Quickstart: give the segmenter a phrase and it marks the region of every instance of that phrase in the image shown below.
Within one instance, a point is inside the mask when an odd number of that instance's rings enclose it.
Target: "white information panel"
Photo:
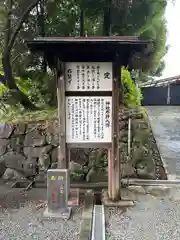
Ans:
[[[97,142],[100,143],[104,143],[111,142],[112,140],[111,125],[112,127],[112,97],[66,97],[66,143],[93,143]]]
[[[65,70],[66,87],[66,91],[112,91],[112,63],[110,62],[68,62],[70,63],[66,63]]]

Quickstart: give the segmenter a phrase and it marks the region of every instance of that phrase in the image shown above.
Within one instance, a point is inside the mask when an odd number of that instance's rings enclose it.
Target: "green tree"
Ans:
[[[24,107],[31,109],[36,109],[35,105],[31,102],[27,96],[23,93],[16,83],[15,78],[13,75],[12,58],[13,50],[15,49],[14,46],[16,43],[16,41],[20,31],[22,30],[23,24],[25,28],[25,22],[27,21],[29,14],[37,4],[38,4],[39,0],[32,0],[27,3],[28,2],[23,1],[19,1],[15,2],[12,0],[6,0],[4,4],[4,8],[2,12],[2,15],[3,13],[5,18],[4,21],[4,35],[2,47],[2,64],[4,73],[5,74],[1,76],[1,82],[3,82],[11,91],[11,93],[17,101],[21,103]]]
[[[77,36],[87,34],[88,36],[117,35],[136,35],[143,39],[154,40],[154,47],[150,56],[145,58],[136,56],[134,65],[132,60],[132,66],[139,63],[142,79],[145,80],[148,76],[152,76],[156,75],[160,76],[164,66],[162,59],[167,51],[166,40],[166,23],[164,19],[165,8],[168,0],[89,0],[30,0],[28,2],[24,0],[6,0],[6,5],[0,4],[0,28],[1,32],[6,34],[1,34],[2,41],[1,50],[3,57],[3,65],[4,75],[0,75],[0,81],[4,83],[10,89],[17,89],[17,85],[14,76],[20,77],[25,81],[28,79],[38,79],[39,84],[38,87],[41,93],[47,98],[49,87],[53,88],[51,92],[55,90],[52,82],[54,82],[52,76],[47,80],[47,76],[43,73],[47,69],[44,59],[34,56],[28,51],[25,40],[40,36]],[[27,107],[33,108],[34,107],[26,96],[20,92],[17,100]],[[34,83],[30,85],[38,85]],[[46,101],[49,103],[52,101]]]
[[[163,70],[161,60],[167,51],[166,42],[166,23],[164,19],[165,8],[167,4],[167,0],[161,0],[157,1],[153,0],[133,0],[135,1],[121,0],[114,1],[108,0],[88,0],[84,1],[80,0],[76,1],[64,1],[61,5],[61,1],[51,2],[48,8],[49,16],[48,24],[50,31],[47,35],[62,36],[75,36],[82,35],[81,28],[83,18],[84,22],[83,27],[88,36],[97,35],[121,35],[125,36],[134,35],[138,36],[143,39],[154,40],[154,47],[151,56],[149,56],[148,61],[142,58],[141,65],[142,71],[150,75],[160,75],[162,70]],[[81,18],[81,24],[79,23]],[[56,9],[56,11],[52,10]]]

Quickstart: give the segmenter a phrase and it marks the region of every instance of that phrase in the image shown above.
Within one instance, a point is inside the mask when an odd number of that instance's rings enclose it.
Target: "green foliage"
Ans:
[[[142,1],[136,0],[133,1],[129,0],[118,0],[112,2],[111,8],[112,12],[112,35],[121,35],[126,36],[135,35],[141,38],[153,40],[155,44],[154,43],[153,57],[148,61],[149,63],[147,67],[142,66],[144,72],[146,72],[150,75],[160,75],[163,69],[163,65],[161,61],[166,52],[166,23],[164,20],[164,16],[165,10],[168,0],[140,0]],[[80,0],[61,0],[63,1],[55,0],[45,2],[45,14],[44,18],[45,32],[45,36],[79,36],[80,32],[80,23],[79,19],[81,10],[83,10],[85,14],[84,24],[84,28],[88,36],[98,35],[97,36],[102,35],[103,23],[103,12],[106,11],[109,3],[107,0],[88,0],[84,1]],[[26,44],[22,44],[22,41],[36,37],[41,34],[42,21],[39,22],[40,18],[37,17],[38,14],[35,8],[33,13],[29,15],[28,20],[21,31],[17,39],[16,44],[12,52],[12,59],[16,59],[13,63],[13,70],[16,76],[20,76],[26,71],[28,67],[33,66],[35,72],[38,64],[39,67],[42,62],[37,58],[33,58],[31,54],[29,54]],[[14,0],[14,7],[16,10],[20,9],[20,5],[17,0]],[[13,14],[15,15],[14,19],[18,19],[20,11],[14,11]],[[0,23],[4,16],[0,14]],[[4,7],[1,8],[5,11]]]
[[[86,166],[82,166],[78,169],[76,169],[72,172],[71,172],[70,176],[71,175],[72,180],[81,180],[81,181],[85,179],[85,177],[90,169]]]
[[[167,52],[166,39],[166,23],[164,19],[165,9],[167,4],[167,0],[161,0],[157,1],[151,0],[134,1],[126,0],[118,0],[112,2],[111,11],[112,9],[112,35],[129,36],[134,35],[144,39],[154,40],[154,46],[152,54],[147,60],[142,59],[141,64],[142,73],[146,75],[145,79],[149,76],[161,76],[163,70],[165,66],[162,61],[162,59]],[[47,4],[48,17],[46,22],[47,28],[47,35],[54,36],[79,36],[79,22],[80,10],[84,10],[85,14],[85,30],[88,36],[92,36],[96,35],[98,36],[102,35],[103,23],[103,12],[108,8],[108,1],[104,0],[89,0],[85,1],[79,0],[76,1],[72,0],[68,1],[64,0],[63,4],[57,0],[55,0]]]
[[[35,71],[31,72],[27,72],[25,76],[20,77],[16,77],[15,80],[18,87],[30,100],[38,106],[41,107],[45,107],[51,105],[51,103],[53,96],[54,89],[52,89],[52,81],[54,81],[53,75],[46,73],[39,73],[38,71],[34,72]],[[9,90],[6,86],[1,83],[0,84],[0,99],[6,101],[6,105],[8,103],[9,98],[10,100],[11,94]],[[4,74],[0,72],[0,74],[2,74],[3,75]]]
[[[13,75],[16,76],[16,82],[21,91],[34,103],[39,107],[55,106],[56,93],[55,82],[52,73],[43,73],[42,68],[42,59],[30,53],[24,41],[39,36],[79,36],[80,32],[80,12],[83,10],[85,16],[84,23],[84,28],[88,36],[101,36],[103,32],[104,14],[109,6],[109,1],[105,0],[67,0],[52,0],[50,1],[41,1],[44,6],[44,16],[41,16],[40,7],[35,8],[29,15],[18,34],[13,48],[11,52],[12,67]],[[111,24],[112,30],[112,35],[118,35],[127,36],[134,35],[144,39],[154,40],[154,48],[150,58],[142,59],[140,66],[142,71],[139,80],[144,81],[150,77],[161,76],[164,66],[162,59],[167,52],[166,39],[166,23],[164,19],[165,10],[168,0],[133,0],[119,0],[111,2],[111,11],[112,20]],[[124,82],[125,94],[125,104],[129,106],[140,106],[141,96],[140,89],[136,87],[130,79],[129,73],[124,69],[121,74],[126,76]],[[27,7],[27,3],[17,0],[13,0],[13,10],[11,20],[12,26],[16,26],[23,12]],[[7,9],[4,4],[0,4],[0,18],[1,42],[0,51],[3,52],[4,40],[5,21],[7,16]],[[7,88],[0,84],[0,97],[9,91]],[[2,71],[2,65],[0,64],[0,71]],[[14,106],[14,101],[10,103]],[[2,58],[0,54],[0,62]]]
[[[129,71],[123,67],[121,70],[121,79],[123,87],[123,89],[124,103],[125,107],[133,108],[137,107],[141,105],[142,96],[140,88],[137,86],[135,84],[132,79]]]
[[[4,85],[1,83],[0,84],[0,97],[5,94],[8,90],[8,88]]]
[[[43,73],[39,71],[31,71],[33,72],[28,72],[24,78],[20,78],[18,83],[19,83],[21,89],[26,92],[25,94],[30,98],[33,103],[36,103],[36,105],[43,107],[51,105],[51,102],[53,97],[53,93],[55,93],[55,88],[53,88],[55,81],[54,76],[50,73]]]

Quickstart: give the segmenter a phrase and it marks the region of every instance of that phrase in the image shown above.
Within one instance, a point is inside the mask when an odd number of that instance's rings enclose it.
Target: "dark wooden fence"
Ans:
[[[180,105],[180,84],[173,83],[169,85],[169,89],[168,91],[168,86],[159,86],[157,87],[153,86],[149,87],[145,87],[141,89],[143,96],[142,104],[143,106],[158,105]]]

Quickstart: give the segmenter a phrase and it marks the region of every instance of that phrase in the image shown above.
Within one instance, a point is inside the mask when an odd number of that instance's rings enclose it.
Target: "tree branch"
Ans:
[[[15,28],[14,33],[13,33],[11,38],[8,44],[7,49],[8,53],[12,48],[13,46],[15,41],[18,34],[21,29],[22,25],[25,21],[32,9],[38,4],[40,0],[36,0],[28,6],[26,10],[22,15],[18,23],[17,22],[17,27]]]
[[[15,42],[24,22],[27,20],[30,12],[36,5],[41,0],[31,0],[31,3],[23,13],[13,33],[12,34],[11,27],[11,18],[12,4],[12,0],[8,0],[8,14],[6,24],[6,29],[8,29],[4,37],[5,39],[4,49],[2,57],[2,62],[4,73],[4,77],[0,75],[0,81],[6,85],[11,91],[15,91],[15,93],[12,97],[24,106],[25,108],[33,110],[38,108],[29,100],[29,99],[18,87],[13,76],[11,62],[11,51],[13,47]]]

